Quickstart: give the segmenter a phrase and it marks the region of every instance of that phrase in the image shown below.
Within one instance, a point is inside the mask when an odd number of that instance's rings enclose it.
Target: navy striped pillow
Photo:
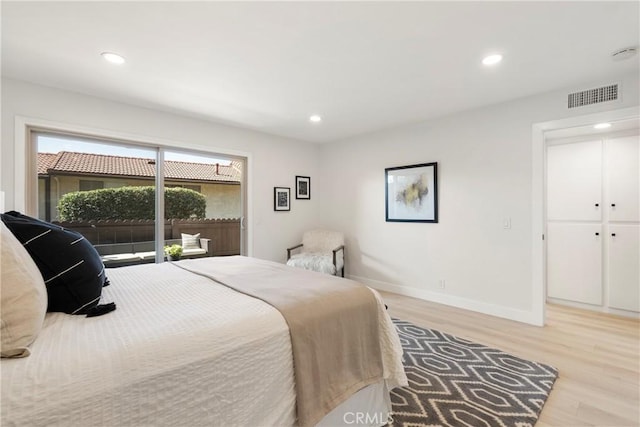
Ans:
[[[47,311],[74,314],[100,315],[115,309],[115,304],[99,305],[102,287],[108,284],[103,263],[95,248],[80,233],[12,211],[0,215],[3,222],[22,244],[33,259],[40,271],[47,287],[48,301]]]

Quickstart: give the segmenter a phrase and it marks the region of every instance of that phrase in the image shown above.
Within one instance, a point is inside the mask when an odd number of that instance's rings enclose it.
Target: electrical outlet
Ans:
[[[439,288],[441,289],[445,289],[446,285],[446,281],[444,279],[440,279],[439,282]]]

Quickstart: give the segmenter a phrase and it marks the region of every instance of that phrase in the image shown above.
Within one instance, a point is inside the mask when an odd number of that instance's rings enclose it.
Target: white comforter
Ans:
[[[290,339],[286,323],[278,311],[261,301],[236,292],[205,278],[164,263],[159,265],[145,265],[109,270],[112,285],[104,289],[104,302],[115,301],[118,307],[115,312],[95,318],[54,313],[47,314],[44,327],[31,349],[31,356],[21,359],[3,359],[1,367],[2,383],[2,426],[19,425],[56,426],[152,426],[289,426],[295,424],[295,396]],[[382,341],[385,375],[391,387],[406,382],[400,359],[402,350],[389,316],[382,311],[380,317],[384,334]]]

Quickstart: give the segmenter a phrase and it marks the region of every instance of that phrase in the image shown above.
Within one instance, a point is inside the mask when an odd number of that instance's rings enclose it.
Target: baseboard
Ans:
[[[498,317],[538,326],[542,326],[539,321],[538,316],[531,312],[477,301],[456,296],[388,283],[381,281],[353,275],[348,278],[362,283],[372,288],[437,303],[477,312]]]

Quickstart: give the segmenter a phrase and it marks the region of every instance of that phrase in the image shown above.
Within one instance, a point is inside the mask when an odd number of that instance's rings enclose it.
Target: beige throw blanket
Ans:
[[[327,275],[293,268],[272,262],[238,256],[233,257],[186,260],[173,264],[188,271],[205,276],[238,291],[265,301],[279,310],[289,325],[292,345],[297,401],[298,424],[303,427],[314,425],[333,409],[362,388],[382,380],[383,372],[376,299],[370,290],[356,282]]]

